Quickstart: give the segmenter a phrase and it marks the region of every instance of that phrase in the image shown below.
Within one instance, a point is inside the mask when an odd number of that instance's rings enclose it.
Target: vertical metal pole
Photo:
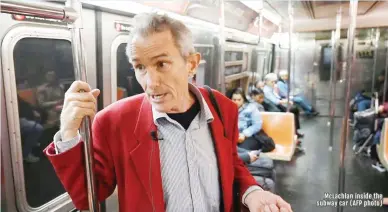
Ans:
[[[338,193],[343,193],[345,189],[345,169],[344,164],[346,145],[348,141],[348,135],[349,121],[348,123],[349,115],[349,111],[348,107],[350,100],[350,94],[352,75],[353,63],[355,60],[354,42],[355,36],[356,21],[358,5],[358,0],[350,0],[349,15],[350,13],[350,21],[348,37],[347,61],[346,80],[347,80],[346,91],[346,98],[344,110],[345,116],[343,119],[343,125],[341,138],[340,155],[339,178],[339,182]],[[343,206],[339,206],[337,210],[339,212],[343,212]],[[339,199],[338,202],[339,205]]]
[[[330,105],[329,109],[330,119],[329,123],[330,127],[330,140],[329,151],[332,151],[333,142],[334,120],[334,107],[335,109],[334,103],[335,101],[334,96],[335,91],[333,88],[336,83],[335,79],[333,79],[337,77],[334,76],[336,72],[336,68],[335,59],[336,55],[335,36],[335,32],[333,29],[331,37],[331,49],[332,53],[331,62],[330,81],[330,87],[329,85],[330,90],[330,94],[329,105]]]
[[[288,61],[288,76],[289,76],[287,81],[288,85],[287,98],[287,112],[291,111],[290,110],[290,93],[291,87],[290,80],[291,76],[292,60],[292,41],[293,23],[293,13],[292,0],[289,0],[288,3],[289,24],[289,42]]]
[[[82,3],[78,0],[68,0],[65,5],[74,9],[77,13],[79,15],[77,20],[73,24],[69,24],[68,27],[70,28],[72,39],[72,44],[73,62],[75,71],[76,79],[87,82],[86,65],[82,37],[83,20],[82,19]],[[87,185],[88,196],[89,206],[89,211],[96,212],[100,211],[99,205],[97,197],[96,192],[94,173],[93,143],[92,139],[91,130],[91,121],[90,117],[85,117],[82,122],[80,130],[80,133],[84,142],[85,160],[85,165]]]
[[[220,69],[219,79],[221,91],[224,95],[226,93],[225,84],[225,61],[224,57],[225,51],[224,52],[225,42],[225,29],[224,4],[224,0],[220,0],[220,14],[219,25],[220,29],[219,40],[219,44],[220,48],[219,49],[220,61],[220,65],[219,69]]]
[[[259,27],[258,25],[259,31],[259,39],[258,46],[260,45],[262,37],[262,31],[263,15],[263,10],[260,10],[259,17]],[[262,70],[261,78],[263,78],[265,75],[265,64],[264,64],[266,60],[266,56],[267,57],[265,54],[264,58]],[[257,73],[259,68],[257,65],[257,70],[252,70],[257,74],[254,74],[253,83],[256,83],[257,79],[257,77],[256,77],[258,73]],[[257,61],[258,59],[258,57],[259,53],[256,57]],[[255,88],[255,84],[253,87]]]
[[[376,77],[377,61],[378,48],[379,44],[380,32],[379,28],[376,28],[376,32],[374,33],[376,33],[374,49],[374,60],[373,64],[372,81],[372,87],[371,89],[372,95],[375,91],[375,83]]]
[[[341,5],[337,13],[336,22],[336,28],[335,33],[332,33],[332,64],[331,69],[332,69],[331,73],[330,92],[330,112],[329,110],[330,118],[330,138],[329,151],[332,151],[334,138],[334,127],[335,105],[336,96],[337,74],[338,66],[339,62],[337,56],[338,52],[341,30],[342,9]]]

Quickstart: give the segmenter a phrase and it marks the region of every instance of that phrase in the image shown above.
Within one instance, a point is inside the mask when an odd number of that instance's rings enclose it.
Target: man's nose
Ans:
[[[154,88],[159,86],[161,81],[160,76],[160,74],[155,70],[149,70],[147,73],[147,86],[151,88]]]

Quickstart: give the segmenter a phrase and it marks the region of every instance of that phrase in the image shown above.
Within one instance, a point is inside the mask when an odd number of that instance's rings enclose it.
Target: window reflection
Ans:
[[[38,207],[50,201],[65,192],[50,163],[42,154],[43,148],[51,142],[54,135],[59,129],[59,119],[64,97],[64,92],[75,79],[72,59],[71,44],[69,41],[52,39],[30,38],[24,38],[17,43],[14,49],[14,62],[17,87],[20,128],[22,152],[23,152],[25,188],[28,204],[33,207]]]
[[[142,93],[145,92],[137,81],[135,76],[135,72],[133,67],[131,63],[129,63],[128,59],[125,52],[126,45],[127,44],[124,43],[120,44],[117,50],[117,100],[127,97]]]

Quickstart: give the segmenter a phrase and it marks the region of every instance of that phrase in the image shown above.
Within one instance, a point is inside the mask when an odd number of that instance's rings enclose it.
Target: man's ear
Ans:
[[[197,68],[199,65],[201,59],[201,55],[198,53],[194,53],[190,55],[189,55],[187,59],[187,64],[189,72],[189,76],[193,77],[196,73]]]

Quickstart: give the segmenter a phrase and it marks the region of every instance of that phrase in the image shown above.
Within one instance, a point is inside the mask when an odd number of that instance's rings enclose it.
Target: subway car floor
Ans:
[[[334,194],[338,193],[339,161],[340,149],[340,133],[342,122],[341,118],[335,119],[333,150],[329,152],[329,132],[330,128],[327,124],[330,118],[320,117],[312,119],[304,119],[302,122],[302,131],[306,134],[302,142],[307,152],[295,154],[291,162],[276,162],[276,193],[280,195],[293,206],[293,211],[300,212],[336,212],[337,208],[330,206],[317,206],[317,201],[324,199],[324,193]],[[385,173],[381,173],[371,167],[371,158],[359,155],[357,157],[352,150],[352,142],[350,139],[347,144],[345,156],[345,192],[349,194],[360,193],[378,193],[388,197],[388,175]],[[377,212],[388,211],[388,207],[364,207],[345,207],[343,212]],[[352,135],[353,131],[351,129],[348,135]]]

